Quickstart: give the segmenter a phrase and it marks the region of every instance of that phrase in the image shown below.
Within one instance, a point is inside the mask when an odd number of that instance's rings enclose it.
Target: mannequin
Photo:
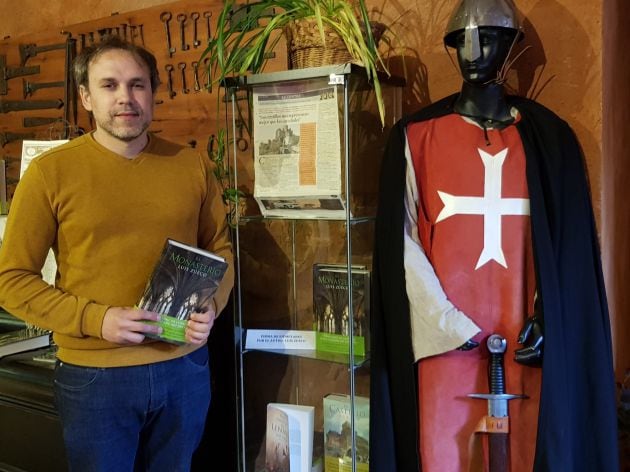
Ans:
[[[479,38],[481,49],[481,56],[472,62],[465,55],[465,32],[461,31],[457,33],[455,38],[458,63],[463,80],[461,92],[455,103],[454,108],[457,113],[470,117],[480,124],[491,125],[498,124],[503,125],[511,123],[515,120],[506,101],[503,85],[496,80],[509,55],[515,40],[516,31],[508,28],[482,27],[479,30]]]
[[[471,118],[485,130],[489,128],[500,129],[513,124],[515,119],[506,98],[504,87],[500,76],[508,60],[514,45],[521,35],[517,30],[503,27],[479,27],[480,56],[472,61],[466,54],[466,31],[457,31],[449,35],[445,41],[456,47],[458,65],[463,81],[461,91],[454,104],[454,111],[459,114]],[[538,314],[527,318],[517,340],[523,347],[515,351],[515,361],[528,365],[537,365],[541,363],[543,340],[542,315]],[[464,350],[471,349],[478,346],[478,342],[471,339],[458,348]]]
[[[466,394],[487,389],[487,353],[475,346],[496,331],[509,340],[506,360],[507,393],[526,394],[530,398],[510,403],[512,471],[617,470],[615,398],[609,325],[597,239],[580,148],[569,126],[552,112],[530,100],[505,95],[501,77],[511,51],[522,33],[512,0],[463,0],[450,21],[444,40],[446,45],[455,48],[463,81],[461,91],[401,120],[392,130],[383,164],[375,239],[371,377],[371,471],[479,470],[483,463],[475,427],[486,405],[469,402]],[[528,366],[542,363],[542,370]]]

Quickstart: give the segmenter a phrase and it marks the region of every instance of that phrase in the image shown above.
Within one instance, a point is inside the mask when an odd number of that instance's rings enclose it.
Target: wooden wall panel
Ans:
[[[630,199],[630,134],[627,129],[630,118],[630,49],[628,49],[627,26],[630,19],[630,5],[624,0],[615,0],[606,3],[603,22],[604,26],[604,46],[603,151],[603,186],[602,229],[603,256],[607,269],[607,284],[609,304],[613,318],[616,370],[619,379],[623,379],[624,373],[630,371],[630,292],[629,288],[630,274],[630,210],[628,206]]]

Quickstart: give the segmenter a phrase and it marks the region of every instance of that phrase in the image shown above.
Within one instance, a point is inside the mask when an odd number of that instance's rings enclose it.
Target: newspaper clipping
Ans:
[[[335,85],[312,87],[288,84],[281,87],[259,87],[254,90],[253,98],[255,177],[254,196],[264,216],[271,216],[295,218],[344,218],[345,206],[342,198],[340,140],[340,130],[337,95]]]

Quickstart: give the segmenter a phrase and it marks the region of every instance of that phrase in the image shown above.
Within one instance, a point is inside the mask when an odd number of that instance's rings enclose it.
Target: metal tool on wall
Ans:
[[[22,126],[25,128],[43,126],[48,125],[64,119],[60,117],[24,117],[22,121]]]
[[[66,81],[45,82],[37,83],[31,82],[25,79],[22,79],[23,85],[23,96],[25,100],[32,95],[36,91],[41,89],[48,88],[64,87]]]
[[[30,101],[0,100],[0,113],[6,113],[18,111],[30,110],[53,109],[61,109],[64,105],[63,100],[59,99],[55,100],[34,100]]]
[[[172,99],[176,96],[176,92],[174,91],[173,84],[173,79],[172,74],[174,70],[174,66],[171,64],[165,64],[165,69],[167,73],[167,85],[169,94],[169,98]]]
[[[187,16],[187,15],[183,13],[179,13],[176,18],[179,24],[180,33],[181,47],[180,45],[181,51],[186,51],[190,49],[190,46],[186,43],[185,34],[185,27]]]
[[[190,16],[190,17],[193,22],[193,47],[196,48],[201,44],[201,42],[198,38],[198,21],[200,17],[200,16],[199,12],[192,12]]]
[[[76,126],[78,118],[78,94],[72,71],[72,64],[77,54],[76,40],[69,35],[66,42],[66,49],[64,69],[64,79],[63,83],[64,87],[64,102],[65,106],[64,111],[64,118],[65,122]],[[69,136],[69,127],[66,127],[63,138],[68,140]]]
[[[178,64],[178,68],[181,72],[182,78],[182,93],[184,94],[188,94],[190,90],[187,86],[186,76],[185,72],[186,68],[186,64],[185,62],[181,62],[179,63]]]
[[[0,55],[0,95],[6,95],[8,92],[8,80],[13,78],[36,74],[40,74],[40,65],[32,66],[24,66],[11,68],[6,65],[6,55]]]
[[[66,42],[62,42],[64,43],[50,44],[51,45],[38,46],[34,43],[26,44],[20,44],[19,47],[20,58],[21,60],[20,65],[23,66],[25,65],[28,59],[34,57],[40,53],[55,50],[62,49],[66,49]]]
[[[167,43],[167,49],[169,57],[172,57],[176,50],[172,45],[170,33],[170,28],[169,23],[172,18],[172,14],[167,11],[160,13],[160,21],[164,23]]]
[[[4,132],[0,132],[0,146],[3,147],[9,143],[26,139],[35,139],[35,133],[22,133]]]

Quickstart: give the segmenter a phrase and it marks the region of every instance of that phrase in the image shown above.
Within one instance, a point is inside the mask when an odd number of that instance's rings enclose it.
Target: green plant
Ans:
[[[220,83],[229,76],[260,72],[266,61],[266,53],[272,50],[281,37],[276,31],[282,31],[292,22],[303,19],[315,19],[323,44],[326,40],[324,32],[326,27],[334,31],[341,37],[354,61],[364,67],[368,78],[373,84],[380,116],[383,124],[385,113],[380,81],[377,72],[379,68],[390,74],[379,53],[364,0],[261,0],[243,6],[235,10],[235,0],[227,0],[218,18],[215,31],[201,57],[208,68],[207,72],[211,78],[211,83]]]
[[[210,160],[215,164],[214,175],[217,180],[221,185],[223,202],[227,209],[228,219],[228,223],[232,228],[236,223],[236,213],[239,205],[242,204],[241,200],[244,196],[244,193],[231,185],[230,173],[228,164],[226,160],[227,156],[227,147],[226,132],[224,128],[218,130],[217,136],[213,135],[209,145],[208,152]]]

